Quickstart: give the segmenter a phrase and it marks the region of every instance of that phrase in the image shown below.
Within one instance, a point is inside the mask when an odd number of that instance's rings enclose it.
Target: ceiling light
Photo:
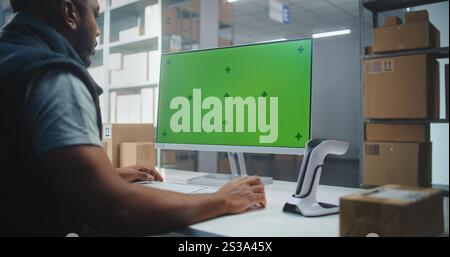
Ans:
[[[278,38],[276,39],[266,40],[258,42],[259,43],[267,43],[272,42],[285,41],[288,39],[286,38]]]
[[[319,38],[335,36],[349,34],[351,33],[351,31],[350,29],[346,29],[344,30],[334,31],[321,33],[317,33],[312,35],[313,38]]]

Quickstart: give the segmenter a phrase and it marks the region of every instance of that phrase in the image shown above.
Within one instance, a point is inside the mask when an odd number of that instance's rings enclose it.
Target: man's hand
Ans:
[[[218,196],[223,198],[227,209],[227,214],[236,214],[247,210],[257,205],[263,208],[266,206],[266,202],[264,186],[260,178],[258,177],[246,177],[241,179],[231,181],[225,185],[215,194]]]
[[[159,174],[159,172],[154,169],[148,169],[142,166],[137,165],[123,168],[116,168],[119,174],[124,180],[128,182],[145,181],[163,181],[163,177]]]

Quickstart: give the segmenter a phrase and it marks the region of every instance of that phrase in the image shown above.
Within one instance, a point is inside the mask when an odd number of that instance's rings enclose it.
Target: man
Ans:
[[[260,179],[256,177],[250,177],[230,182],[214,194],[189,195],[149,188],[126,182],[138,179],[162,179],[156,171],[149,171],[140,167],[133,167],[115,171],[101,146],[101,121],[98,98],[101,91],[85,70],[90,65],[89,56],[94,53],[96,38],[99,34],[96,19],[99,14],[98,0],[10,0],[15,14],[11,22],[2,29],[0,37],[0,113],[2,120],[0,124],[0,161],[2,166],[0,184],[0,235],[17,236],[64,236],[70,233],[82,233],[83,225],[88,225],[97,232],[118,235],[143,235],[160,233],[218,216],[242,212],[256,205],[264,207],[266,203],[264,189]]]

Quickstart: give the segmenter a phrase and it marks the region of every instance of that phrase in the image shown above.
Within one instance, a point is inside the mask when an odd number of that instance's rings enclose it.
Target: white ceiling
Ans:
[[[283,38],[289,38],[310,37],[313,33],[337,30],[347,28],[356,29],[359,22],[359,0],[278,0],[289,6],[291,14],[291,24],[282,24],[269,18],[269,0],[240,0],[232,4],[234,7],[234,40],[236,44],[246,43]]]

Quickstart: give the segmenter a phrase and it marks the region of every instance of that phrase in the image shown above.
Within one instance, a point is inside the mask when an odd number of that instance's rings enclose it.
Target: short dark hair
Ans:
[[[62,0],[10,0],[10,4],[12,9],[14,13],[19,12],[31,12],[35,11],[53,9],[52,6],[54,7]],[[74,4],[79,8],[84,1],[74,0]]]
[[[26,12],[31,11],[45,7],[47,7],[51,4],[54,4],[58,2],[58,0],[10,0],[11,7],[14,12]]]
[[[10,0],[11,8],[14,13],[21,12],[26,12],[31,13],[41,18],[47,19],[48,18],[54,18],[54,14],[58,11],[58,6],[62,0]],[[72,0],[73,3],[78,9],[83,16],[83,8],[86,0]]]

